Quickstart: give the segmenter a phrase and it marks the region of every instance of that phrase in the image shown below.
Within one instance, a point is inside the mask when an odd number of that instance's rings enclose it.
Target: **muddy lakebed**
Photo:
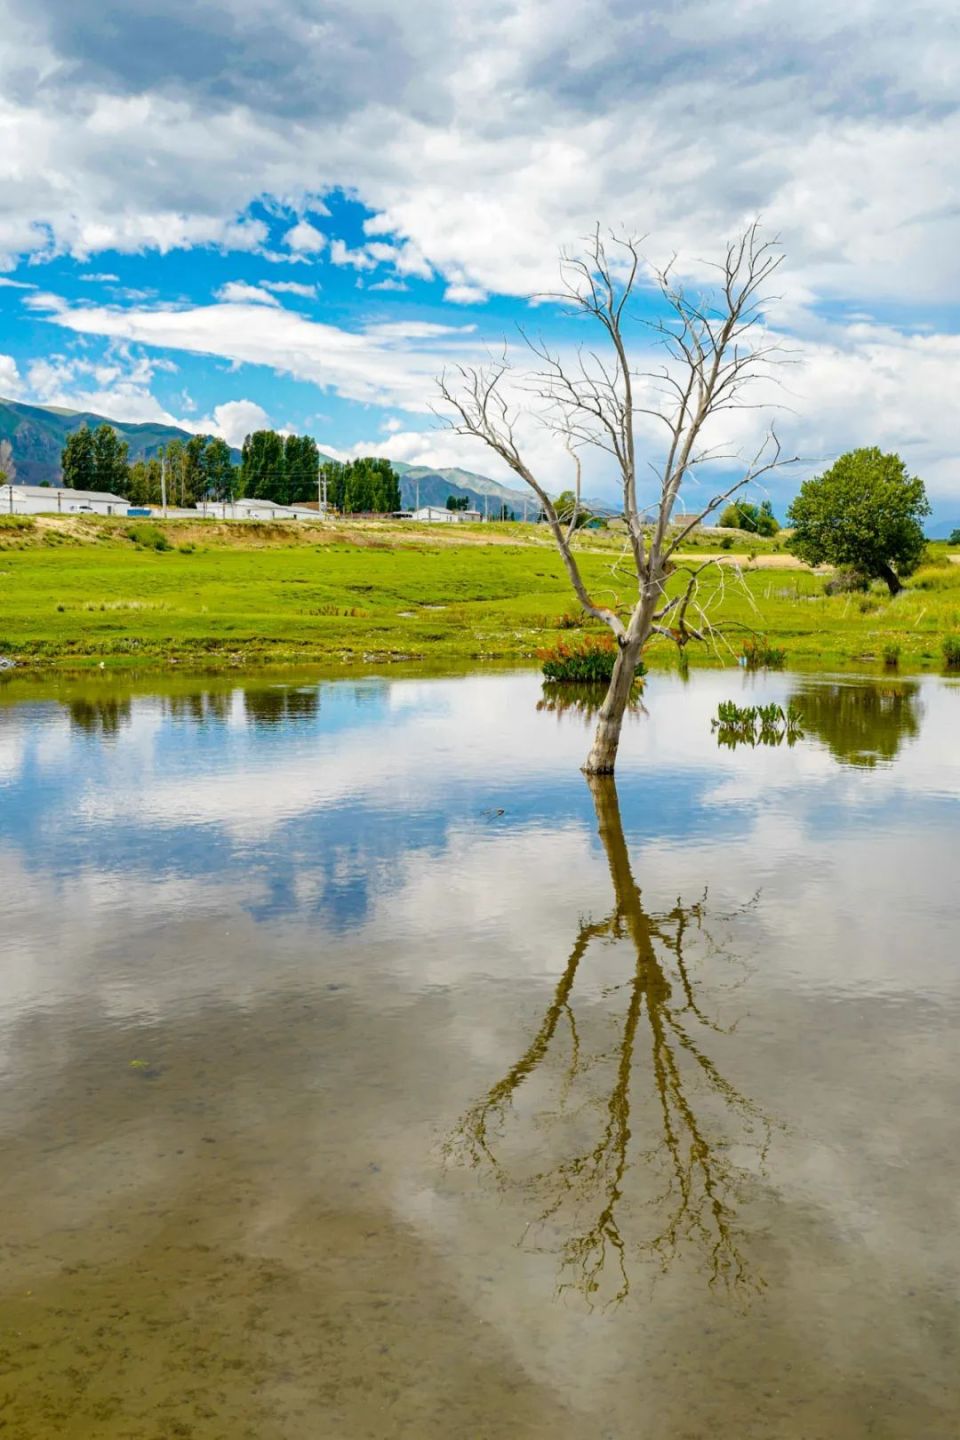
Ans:
[[[960,686],[948,680],[714,672],[652,675],[625,732],[617,784],[583,780],[590,718],[527,672],[349,681],[4,682],[0,700],[0,1434],[22,1439],[229,1440],[441,1440],[718,1440],[951,1440],[960,1426],[958,1309]],[[722,699],[796,704],[804,733],[794,744],[720,747],[709,723]]]

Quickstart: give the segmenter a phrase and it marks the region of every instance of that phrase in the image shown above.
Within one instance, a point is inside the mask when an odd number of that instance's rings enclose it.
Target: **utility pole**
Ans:
[[[484,518],[485,522],[489,522],[489,493],[487,492],[484,496]]]
[[[420,509],[420,487],[419,476],[416,481],[416,501],[415,512],[418,513]]]
[[[163,515],[166,519],[167,513],[166,474],[166,466],[165,449],[161,445],[160,449],[161,469],[161,499]]]

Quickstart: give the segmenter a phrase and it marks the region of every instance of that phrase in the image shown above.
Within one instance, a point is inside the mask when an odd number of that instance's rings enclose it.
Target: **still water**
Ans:
[[[753,677],[731,672],[649,678],[644,706],[627,725],[617,789],[580,776],[589,722],[548,698],[530,673],[292,685],[180,679],[159,693],[96,681],[44,690],[11,681],[0,693],[0,1432],[12,1439],[248,1440],[547,1440],[953,1440],[960,1426],[958,1316],[960,686],[938,681]],[[799,704],[806,734],[792,747],[718,748],[709,720],[723,698]]]

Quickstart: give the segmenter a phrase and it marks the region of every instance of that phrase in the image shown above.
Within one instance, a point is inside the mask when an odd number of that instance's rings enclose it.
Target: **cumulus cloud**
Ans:
[[[22,383],[17,364],[12,356],[5,354],[0,354],[0,396],[7,398],[17,398],[22,388]]]
[[[279,304],[275,297],[267,291],[274,286],[264,287],[254,286],[242,281],[231,281],[222,286],[216,293],[216,298],[222,302],[235,304],[242,303],[262,304],[274,306]]]
[[[278,294],[292,294],[303,298],[316,299],[318,292],[318,285],[291,281],[262,281],[259,288]]]
[[[270,422],[268,414],[258,403],[245,399],[222,403],[215,407],[211,418],[198,422],[197,429],[204,433],[213,433],[220,436],[232,446],[239,448],[248,434],[259,429],[269,428]]]
[[[285,244],[295,251],[302,252],[319,253],[327,246],[327,237],[308,221],[302,220],[286,232],[283,238]]]

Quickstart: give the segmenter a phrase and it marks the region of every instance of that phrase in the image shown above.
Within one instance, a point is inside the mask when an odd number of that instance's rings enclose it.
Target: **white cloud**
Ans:
[[[351,249],[340,239],[334,239],[331,244],[330,253],[330,258],[333,264],[341,267],[348,266],[360,271],[376,269],[378,262],[365,248]]]
[[[19,281],[2,276],[0,276],[0,287],[17,289],[22,290],[36,290],[36,286],[27,282]]]
[[[444,294],[444,300],[450,303],[470,305],[483,303],[487,298],[486,290],[478,286],[462,283],[453,283],[447,287]]]
[[[232,446],[239,448],[247,434],[260,429],[269,428],[270,421],[267,413],[258,403],[244,399],[226,402],[215,407],[212,418],[198,423],[197,428],[204,433],[213,433],[219,435]]]
[[[22,383],[17,364],[12,356],[5,354],[0,354],[0,396],[7,398],[16,398],[22,390]]]
[[[301,252],[318,253],[325,249],[328,238],[308,221],[302,220],[286,232],[283,238],[285,244],[295,251]]]
[[[292,294],[303,298],[316,299],[318,294],[318,285],[291,281],[262,281],[260,287],[276,294]]]
[[[112,273],[83,273],[77,277],[81,282],[98,283],[106,283],[119,282],[119,276]]]
[[[216,299],[226,303],[240,304],[247,303],[274,306],[280,304],[272,294],[268,293],[268,289],[254,286],[242,281],[230,281],[223,285],[216,293]]]

